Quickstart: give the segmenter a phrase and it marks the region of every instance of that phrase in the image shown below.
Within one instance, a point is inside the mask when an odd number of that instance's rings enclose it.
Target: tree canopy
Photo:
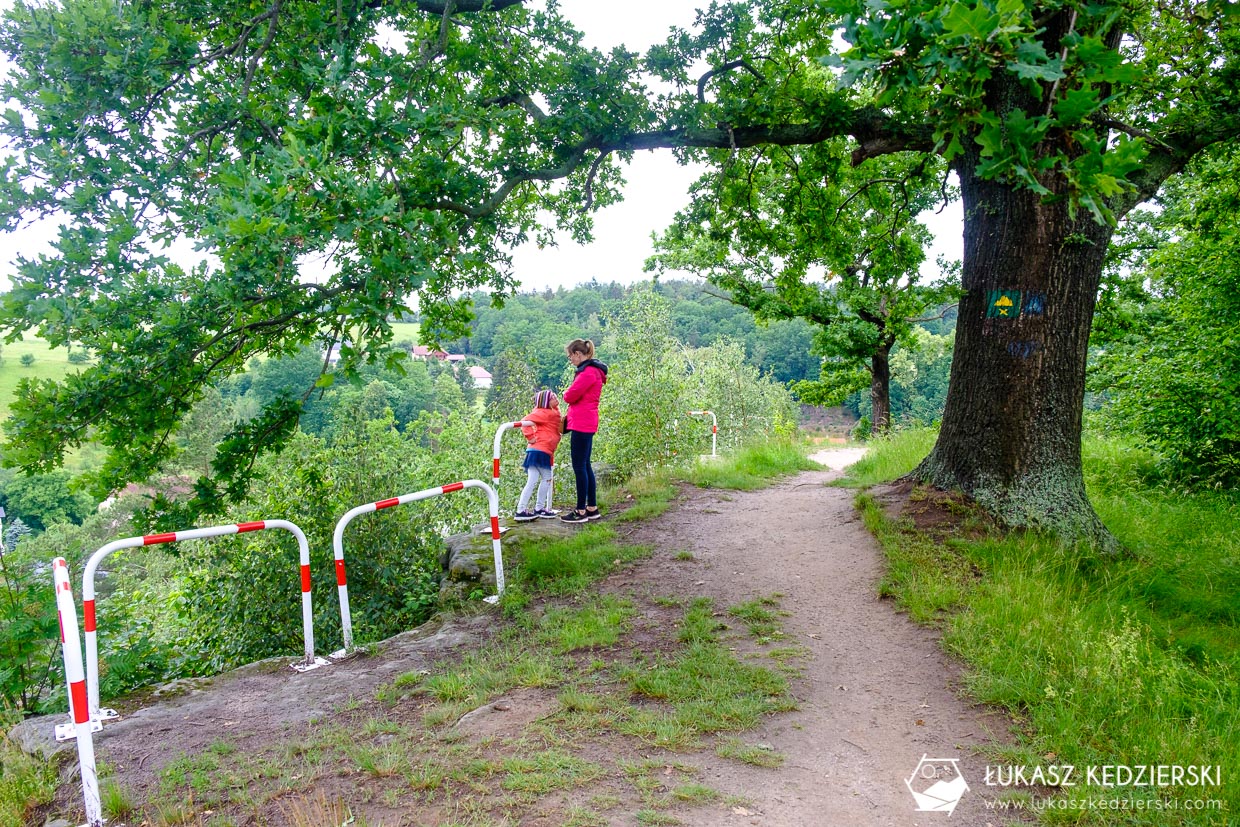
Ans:
[[[26,382],[13,408],[5,459],[33,469],[55,466],[68,448],[92,436],[113,448],[104,486],[145,473],[161,460],[179,420],[217,376],[238,371],[254,353],[285,354],[318,337],[346,341],[342,371],[380,353],[391,332],[387,322],[416,296],[428,336],[459,328],[468,309],[452,293],[461,288],[513,289],[507,249],[558,227],[587,238],[590,210],[621,197],[621,163],[635,150],[665,148],[720,164],[751,147],[848,139],[853,162],[900,153],[938,154],[960,177],[966,225],[958,347],[942,435],[921,476],[936,485],[960,488],[1013,525],[1048,523],[1071,534],[1095,524],[1080,482],[1079,438],[1085,345],[1110,225],[1207,147],[1240,135],[1240,26],[1234,1],[1180,0],[1162,3],[995,0],[716,2],[646,55],[589,49],[557,8],[512,0],[345,0],[332,4],[214,0],[68,0],[54,4],[16,3],[0,29],[0,44],[13,62],[2,134],[13,153],[5,163],[0,206],[7,230],[44,215],[63,223],[54,253],[25,260],[0,314],[11,337],[33,326],[54,345],[74,341],[94,353],[98,362],[62,383]],[[286,437],[298,406],[282,404],[236,435],[220,471],[226,489],[247,466],[245,455]],[[173,263],[160,244],[189,238],[212,258],[189,271]],[[988,298],[1036,296],[1038,312],[990,317]],[[670,84],[670,91],[649,91],[643,72]]]
[[[844,140],[836,140],[806,147],[767,147],[751,153],[744,164],[728,162],[702,176],[694,187],[694,199],[657,243],[658,253],[647,266],[698,271],[762,320],[802,318],[817,326],[816,348],[825,358],[818,379],[795,386],[802,400],[833,406],[860,388],[870,386],[874,431],[885,432],[889,427],[890,351],[897,341],[913,347],[915,317],[949,298],[953,289],[947,279],[926,284],[918,271],[932,236],[917,216],[947,196],[943,172],[931,157],[883,156],[852,167]]]

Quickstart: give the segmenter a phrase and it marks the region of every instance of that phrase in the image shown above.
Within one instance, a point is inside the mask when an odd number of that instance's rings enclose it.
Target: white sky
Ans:
[[[595,213],[594,243],[578,245],[564,234],[556,247],[539,249],[531,243],[514,250],[514,267],[523,290],[573,286],[588,281],[631,283],[650,277],[641,270],[645,259],[654,252],[651,236],[669,226],[675,213],[687,203],[687,188],[698,175],[693,168],[679,166],[668,150],[639,152],[623,171],[627,182],[624,201]],[[621,43],[632,51],[642,52],[665,38],[671,26],[690,27],[696,8],[706,0],[628,0],[622,3],[609,3],[598,0],[559,0],[562,13],[584,33],[586,44],[605,51]],[[51,228],[31,227],[14,234],[0,234],[0,289],[8,289],[8,276],[14,272],[13,258],[19,251],[29,255],[45,248],[55,231]],[[952,259],[961,257],[961,215],[958,203],[939,216],[922,216],[939,239],[927,257],[926,274],[934,274],[934,259],[941,253]],[[0,10],[10,6],[9,0],[0,0]]]

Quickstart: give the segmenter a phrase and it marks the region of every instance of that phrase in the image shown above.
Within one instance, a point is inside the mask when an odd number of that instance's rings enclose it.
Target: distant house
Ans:
[[[480,366],[470,366],[468,370],[473,386],[478,389],[488,389],[492,387],[493,375]]]
[[[428,346],[416,345],[411,352],[412,358],[427,360],[434,358],[440,361],[446,361],[454,364],[463,361],[465,357],[462,355],[453,355],[441,350],[431,350]]]

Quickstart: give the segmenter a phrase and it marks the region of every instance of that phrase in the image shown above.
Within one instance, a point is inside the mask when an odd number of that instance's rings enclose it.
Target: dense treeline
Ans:
[[[487,364],[498,354],[514,351],[527,354],[537,367],[538,380],[548,385],[558,380],[563,367],[562,348],[566,341],[578,337],[600,340],[632,289],[616,283],[604,284],[593,282],[571,288],[517,294],[498,305],[485,293],[473,294],[475,319],[470,324],[470,336],[443,343],[447,350],[476,356]],[[759,326],[750,311],[723,298],[716,289],[700,282],[671,280],[655,282],[653,290],[671,304],[671,333],[679,343],[689,347],[710,346],[725,337],[742,343],[750,364],[780,382],[817,379],[820,359],[813,354],[813,327],[801,320],[781,321]]]

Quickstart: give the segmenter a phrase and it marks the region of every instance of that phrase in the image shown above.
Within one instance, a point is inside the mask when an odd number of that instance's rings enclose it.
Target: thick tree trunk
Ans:
[[[1050,204],[1034,193],[1005,184],[980,180],[973,173],[975,157],[959,164],[965,220],[962,283],[966,292],[961,300],[949,389],[939,437],[934,449],[911,476],[942,489],[963,491],[1006,526],[1044,529],[1070,540],[1085,539],[1113,551],[1115,541],[1102,525],[1085,494],[1081,463],[1081,428],[1088,340],[1104,256],[1113,229],[1097,222],[1084,210],[1070,217],[1066,198]]]
[[[871,416],[871,436],[886,435],[890,430],[890,357],[891,343],[884,343],[871,356],[871,386],[870,390],[872,411]]]

